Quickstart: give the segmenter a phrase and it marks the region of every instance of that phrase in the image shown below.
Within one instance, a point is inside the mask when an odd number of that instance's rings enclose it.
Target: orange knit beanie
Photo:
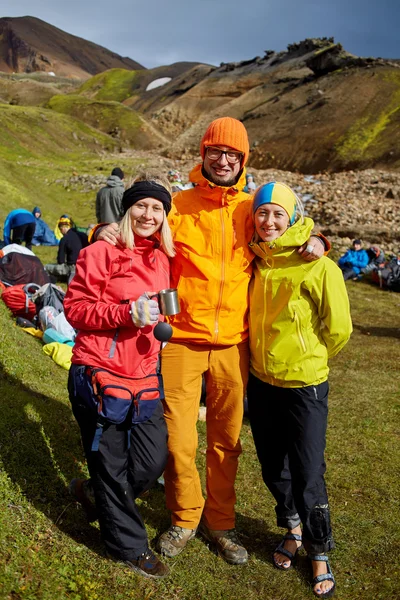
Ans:
[[[208,146],[226,146],[243,153],[241,168],[246,164],[249,154],[249,144],[247,132],[243,124],[236,119],[229,117],[224,117],[214,120],[208,127],[200,143],[200,154],[204,160],[205,154],[205,148]]]

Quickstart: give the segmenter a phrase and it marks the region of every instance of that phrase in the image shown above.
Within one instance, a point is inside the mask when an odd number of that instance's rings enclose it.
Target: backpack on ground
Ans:
[[[65,294],[64,290],[56,285],[51,283],[47,283],[41,286],[34,295],[32,299],[36,306],[36,310],[37,314],[45,307],[52,307],[59,313],[64,311],[63,304]]]
[[[387,287],[391,290],[396,292],[400,292],[400,259],[397,257],[393,257],[388,264],[386,269],[381,272],[387,271],[386,280],[385,282]]]
[[[378,284],[382,288],[389,289],[396,292],[400,292],[400,259],[394,256],[385,266],[384,268],[380,269],[375,273],[374,272],[372,278],[374,282]]]
[[[39,287],[36,283],[32,283],[15,285],[4,290],[1,297],[6,305],[11,311],[13,315],[17,317],[20,316],[25,318],[30,321],[32,321],[36,315],[36,306],[31,299],[33,294],[36,292]]]

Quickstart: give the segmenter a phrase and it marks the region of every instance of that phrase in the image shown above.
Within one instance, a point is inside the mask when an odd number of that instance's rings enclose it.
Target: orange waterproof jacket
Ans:
[[[177,254],[171,261],[171,286],[178,288],[181,313],[169,319],[174,331],[172,340],[200,344],[231,345],[239,343],[248,337],[248,287],[252,271],[251,264],[254,256],[248,245],[254,231],[252,216],[252,196],[242,191],[246,183],[244,170],[237,184],[232,188],[216,186],[202,175],[202,165],[197,165],[190,174],[190,180],[197,185],[193,188],[175,194],[169,221],[174,237]]]

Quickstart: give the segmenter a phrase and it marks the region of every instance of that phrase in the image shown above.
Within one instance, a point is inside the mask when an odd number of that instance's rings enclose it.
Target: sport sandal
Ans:
[[[294,565],[296,561],[299,550],[303,547],[302,544],[296,549],[295,554],[286,549],[284,546],[286,540],[293,540],[297,541],[302,542],[302,536],[298,534],[294,534],[287,532],[277,547],[274,551],[273,556],[273,563],[275,567],[281,570],[286,571],[290,570]],[[276,561],[275,554],[279,553],[287,557],[291,562],[290,566],[286,567]]]
[[[329,598],[333,596],[335,591],[336,585],[335,580],[330,567],[328,556],[324,555],[315,555],[309,554],[307,558],[311,561],[317,561],[326,562],[327,570],[327,574],[322,574],[317,576],[312,579],[312,586],[314,595],[319,598]],[[328,580],[333,582],[333,586],[328,590],[326,592],[318,593],[313,589],[317,584]]]

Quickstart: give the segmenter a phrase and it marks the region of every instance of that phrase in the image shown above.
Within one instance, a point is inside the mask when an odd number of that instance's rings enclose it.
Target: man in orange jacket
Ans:
[[[170,219],[177,253],[172,262],[171,285],[178,288],[182,311],[172,319],[173,337],[162,353],[162,366],[165,388],[165,414],[169,435],[169,460],[164,474],[167,506],[172,514],[172,526],[159,538],[158,547],[162,554],[171,558],[180,553],[199,528],[201,534],[215,545],[220,555],[231,564],[247,563],[247,553],[235,532],[235,493],[234,486],[241,446],[239,437],[243,418],[243,401],[248,375],[248,291],[253,255],[248,246],[254,231],[251,197],[242,191],[246,184],[245,165],[249,155],[249,144],[246,130],[242,123],[228,116],[212,122],[202,138],[200,149],[203,162],[191,171],[190,180],[196,187],[174,195],[174,211]],[[203,374],[205,378],[207,405],[206,421],[207,425],[207,500],[203,498],[199,476],[195,461],[197,442],[196,425]],[[320,255],[324,250],[323,245],[318,243]]]
[[[241,446],[239,437],[243,418],[243,400],[247,383],[249,363],[248,350],[248,286],[251,276],[253,255],[248,246],[254,232],[252,216],[252,196],[242,191],[246,184],[245,165],[249,155],[249,143],[245,127],[236,119],[225,117],[212,122],[201,139],[200,150],[203,161],[190,172],[190,180],[196,187],[174,194],[174,206],[169,217],[177,253],[171,263],[171,286],[178,288],[181,312],[170,319],[174,335],[162,353],[162,368],[165,391],[165,415],[169,436],[169,460],[164,474],[167,506],[172,513],[172,526],[159,537],[158,550],[167,557],[177,556],[198,531],[216,547],[219,554],[230,564],[245,564],[248,556],[235,531],[235,493],[234,486]],[[198,440],[196,427],[203,374],[205,379],[207,404],[207,467],[206,500],[204,500],[195,460]],[[323,243],[312,237],[306,249],[302,249],[304,259],[318,258],[324,251]]]

